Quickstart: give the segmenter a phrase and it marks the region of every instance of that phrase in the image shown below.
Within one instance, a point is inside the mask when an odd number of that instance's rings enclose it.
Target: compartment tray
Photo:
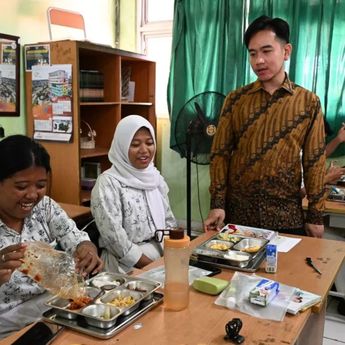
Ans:
[[[88,325],[85,320],[71,320],[62,318],[56,315],[56,312],[52,309],[49,310],[43,313],[42,318],[44,320],[68,327],[72,329],[91,336],[102,339],[108,339],[114,336],[157,305],[163,301],[163,293],[153,292],[153,298],[147,301],[143,301],[138,309],[129,315],[125,317],[121,317],[121,321],[114,326],[110,328],[106,329],[99,328]]]
[[[198,255],[192,254],[191,259],[193,261],[197,262],[206,263],[218,267],[236,270],[237,271],[252,272],[256,272],[265,258],[266,254],[266,250],[261,250],[253,259],[249,261],[248,265],[245,267],[233,266],[229,264],[226,260],[222,259],[209,257],[210,256]]]

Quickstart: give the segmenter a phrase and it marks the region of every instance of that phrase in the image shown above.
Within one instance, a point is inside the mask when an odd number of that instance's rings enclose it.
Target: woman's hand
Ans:
[[[88,241],[82,241],[77,247],[75,252],[76,266],[77,270],[84,276],[86,276],[90,273],[94,275],[102,271],[104,265],[103,261],[99,258],[96,246],[92,242]]]
[[[0,252],[0,286],[9,281],[12,274],[14,270],[21,266],[22,262],[21,258],[23,258],[26,246],[23,242],[19,244],[11,245],[2,249]]]
[[[142,254],[140,258],[136,264],[134,265],[135,267],[140,269],[144,267],[154,261],[152,261],[152,260],[143,254]]]

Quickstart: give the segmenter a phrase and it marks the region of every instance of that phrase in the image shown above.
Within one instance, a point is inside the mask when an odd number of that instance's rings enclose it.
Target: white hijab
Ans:
[[[122,183],[128,186],[139,189],[144,190],[145,192],[150,212],[157,230],[165,228],[165,212],[161,187],[164,180],[160,173],[155,167],[152,160],[146,169],[138,169],[133,167],[129,160],[128,153],[133,137],[140,128],[145,127],[150,131],[152,137],[156,148],[155,134],[152,126],[144,117],[137,115],[129,115],[122,119],[118,124],[116,128],[110,150],[108,154],[109,159],[113,166],[105,172],[114,177]]]

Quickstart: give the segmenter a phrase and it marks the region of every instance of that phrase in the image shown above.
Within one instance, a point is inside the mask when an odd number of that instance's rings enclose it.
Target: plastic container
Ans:
[[[167,310],[177,311],[185,309],[189,303],[189,277],[188,273],[189,269],[190,247],[190,238],[184,234],[183,229],[169,230],[169,236],[164,238],[164,256],[165,272],[164,295],[164,305]]]

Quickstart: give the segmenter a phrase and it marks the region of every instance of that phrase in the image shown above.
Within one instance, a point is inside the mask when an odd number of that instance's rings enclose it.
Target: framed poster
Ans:
[[[25,46],[25,70],[27,71],[31,71],[33,66],[40,65],[50,65],[50,45],[48,44],[39,44],[37,45],[29,45]]]
[[[19,37],[0,33],[0,116],[20,116],[20,81],[19,72],[20,64],[19,51],[20,53]]]
[[[50,66],[32,65],[32,111],[34,119],[34,138],[40,140],[67,141],[71,140],[73,129],[72,104],[72,65],[54,65]]]

